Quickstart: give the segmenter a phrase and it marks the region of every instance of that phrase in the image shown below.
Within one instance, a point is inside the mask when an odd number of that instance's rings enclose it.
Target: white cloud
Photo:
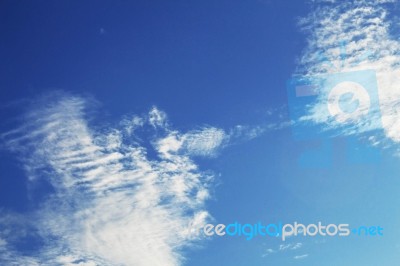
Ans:
[[[281,244],[279,247],[279,251],[291,250],[295,250],[301,248],[303,244],[301,243],[291,243],[289,244]]]
[[[269,248],[263,253],[265,254],[262,254],[262,257],[265,257],[271,254],[275,253],[277,252],[273,249]]]
[[[153,107],[149,113],[149,114],[148,118],[151,125],[155,127],[161,126],[160,127],[166,126],[167,122],[167,116],[164,112],[160,110],[155,107]]]
[[[294,259],[299,260],[300,259],[304,259],[308,257],[310,255],[306,254],[302,254],[304,255],[300,255],[294,256]]]
[[[299,62],[296,74],[308,76],[372,69],[376,71],[378,85],[380,106],[382,117],[382,125],[388,138],[396,142],[400,141],[400,61],[400,42],[397,37],[392,35],[394,24],[390,21],[388,8],[394,1],[353,0],[355,1],[339,1],[329,4],[321,2],[314,6],[315,10],[308,16],[300,20],[299,24],[308,35],[308,44]],[[303,119],[310,122],[325,124],[328,127],[335,127],[334,123],[326,117],[322,111],[327,102],[322,101],[310,107],[310,114]],[[367,131],[381,126],[373,120],[370,124],[355,124],[351,130],[343,133],[348,134]]]
[[[193,155],[208,156],[213,155],[218,148],[222,146],[223,142],[228,138],[226,134],[223,130],[216,128],[208,127],[203,129],[190,132],[183,135],[182,137],[184,149],[186,149],[188,153]]]
[[[299,242],[297,243],[292,243],[284,244],[280,244],[278,248],[275,249],[269,248],[262,254],[262,257],[265,257],[271,254],[277,253],[288,252],[288,251],[292,252],[301,248],[302,248],[303,244]]]
[[[96,131],[90,128],[85,117],[86,100],[80,97],[64,96],[46,102],[42,107],[34,108],[27,113],[22,124],[18,129],[5,133],[2,137],[8,148],[19,155],[32,181],[44,178],[56,189],[33,215],[30,224],[37,232],[37,236],[43,240],[44,244],[37,256],[25,257],[13,250],[13,239],[3,231],[0,235],[1,248],[6,245],[10,256],[1,255],[0,260],[9,265],[17,264],[24,265],[52,265],[56,264],[69,265],[179,265],[184,259],[180,253],[183,247],[187,247],[199,240],[199,235],[191,229],[200,227],[208,220],[210,215],[204,208],[204,203],[209,197],[209,186],[213,179],[212,175],[201,172],[190,156],[194,155],[207,156],[213,155],[222,145],[226,136],[223,130],[211,127],[183,133],[169,128],[166,114],[154,107],[147,116],[123,120],[117,128]],[[153,127],[154,135],[149,140],[158,156],[150,159],[147,152],[150,148],[135,140],[133,136],[144,127],[147,132]],[[30,262],[20,263],[23,259]]]

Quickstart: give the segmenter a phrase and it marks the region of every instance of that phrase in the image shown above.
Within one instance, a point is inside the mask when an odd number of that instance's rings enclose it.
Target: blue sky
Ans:
[[[399,7],[393,0],[374,1],[356,0],[348,2],[331,0],[304,1],[252,0],[248,1],[50,1],[27,2],[3,1],[0,5],[0,72],[1,125],[0,130],[0,261],[2,265],[378,265],[398,265],[400,258],[398,193],[400,124],[398,115],[400,46],[396,13]],[[191,233],[189,225],[200,229],[207,223],[296,223],[350,224],[352,228],[360,226],[380,226],[384,228],[384,236],[314,237],[291,237],[285,241],[270,237],[256,237],[249,241],[242,237],[207,237]],[[345,106],[356,97],[359,118],[352,117],[343,125],[340,114],[333,116],[336,106],[329,102],[336,85],[347,81],[361,83],[368,92],[349,99],[338,98],[337,106]],[[322,87],[318,92],[302,98],[315,83]],[[364,111],[364,103],[372,103],[374,107]],[[306,137],[298,139],[293,134],[300,131]]]

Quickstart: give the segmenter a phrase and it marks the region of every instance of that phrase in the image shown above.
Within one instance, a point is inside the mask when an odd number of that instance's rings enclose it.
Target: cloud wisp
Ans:
[[[400,141],[400,121],[399,117],[400,111],[400,42],[395,35],[394,14],[390,14],[390,9],[397,5],[396,1],[386,0],[377,1],[369,0],[353,0],[351,1],[316,1],[313,12],[299,21],[299,25],[307,35],[307,45],[298,63],[298,68],[295,74],[305,77],[309,77],[367,70],[373,70],[376,74],[379,98],[380,116],[380,121],[369,121],[369,123],[355,123],[350,129],[341,133],[346,134],[356,134],[378,129],[382,126],[387,139],[396,142]],[[303,117],[303,122],[307,123],[324,124],[327,129],[338,126],[326,114],[323,110],[327,104],[326,96],[322,90],[318,102],[308,107],[308,115]],[[373,144],[380,144],[374,139]]]
[[[223,146],[227,136],[223,130],[211,126],[184,133],[172,129],[169,125],[166,114],[155,107],[146,115],[124,118],[118,127],[94,130],[89,124],[86,111],[89,102],[83,97],[63,96],[41,102],[37,107],[31,108],[23,118],[23,122],[17,129],[1,134],[5,146],[20,157],[31,183],[44,178],[55,191],[49,192],[45,201],[40,203],[40,208],[25,216],[9,214],[13,221],[0,221],[3,229],[0,233],[0,262],[11,265],[180,265],[184,259],[181,255],[182,249],[195,243],[200,238],[191,228],[200,228],[210,217],[203,203],[209,198],[213,174],[201,171],[193,160],[192,156],[212,156]],[[41,244],[35,255],[20,253],[16,247],[17,236],[11,237],[9,232],[23,220],[24,224],[19,226],[25,230],[30,227]],[[140,136],[140,131],[145,131],[146,140]]]
[[[126,116],[115,126],[98,127],[98,123],[93,123],[93,99],[70,95],[60,92],[33,101],[20,119],[17,127],[0,135],[3,146],[19,158],[28,177],[28,186],[34,187],[37,182],[46,182],[50,188],[45,197],[40,197],[41,201],[34,204],[39,207],[24,215],[0,209],[2,215],[10,218],[8,222],[0,220],[0,262],[9,265],[173,265],[180,265],[186,260],[182,255],[183,249],[199,244],[202,237],[198,232],[212,217],[205,207],[205,202],[210,199],[213,188],[214,172],[202,171],[196,163],[196,157],[214,158],[226,147],[256,138],[268,132],[288,126],[281,115],[276,123],[266,123],[254,126],[238,125],[229,130],[208,126],[204,126],[184,132],[174,129],[168,119],[167,114],[156,107],[151,108],[147,114]],[[34,239],[36,248],[33,254],[21,251],[17,246],[21,239]],[[16,230],[15,226],[19,226],[18,231],[26,233],[11,237],[10,232]]]
[[[284,253],[284,255],[288,255],[285,253],[289,252],[291,253],[298,252],[304,245],[303,243],[297,242],[298,243],[280,244],[276,249],[268,248],[262,255],[262,257],[266,257],[271,255],[273,254],[275,255],[280,253]],[[304,258],[305,258],[309,255],[307,255],[304,257],[297,255],[293,257],[295,258],[293,259],[299,259],[299,257]]]

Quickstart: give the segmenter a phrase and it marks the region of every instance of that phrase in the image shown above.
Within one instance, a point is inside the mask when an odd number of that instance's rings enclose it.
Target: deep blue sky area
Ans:
[[[0,81],[2,102],[8,102],[56,89],[80,93],[85,92],[93,95],[117,116],[130,112],[140,112],[154,104],[168,112],[176,124],[200,123],[221,124],[247,118],[248,109],[263,111],[266,106],[273,107],[286,103],[285,80],[292,74],[295,59],[304,45],[304,36],[300,34],[295,21],[307,12],[307,7],[300,1],[75,1],[40,1],[30,2],[2,1],[0,11],[0,24],[2,35],[0,42],[1,69],[2,77]],[[184,112],[192,108],[197,112]]]
[[[175,127],[189,129],[196,125],[232,126],[239,123],[260,122],[265,116],[268,109],[279,107],[286,103],[285,80],[291,75],[295,60],[304,44],[304,36],[299,33],[295,23],[298,17],[305,14],[308,9],[299,1],[292,2],[276,1],[134,1],[1,1],[0,6],[0,30],[2,34],[0,41],[0,102],[3,106],[1,114],[4,130],[12,128],[15,116],[27,100],[55,90],[61,90],[75,94],[93,96],[104,108],[103,116],[112,116],[111,120],[117,121],[127,113],[143,113],[155,105],[168,113]],[[2,166],[8,178],[1,179],[1,198],[8,207],[25,209],[24,193],[13,193],[17,187],[21,192],[25,189],[23,174],[18,163],[11,158],[9,153],[4,153]]]

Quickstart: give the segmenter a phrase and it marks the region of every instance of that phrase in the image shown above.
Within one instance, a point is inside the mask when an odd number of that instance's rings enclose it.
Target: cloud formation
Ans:
[[[294,256],[294,259],[299,260],[300,259],[304,259],[308,257],[310,255],[306,254],[302,254],[304,255],[300,255]]]
[[[266,250],[262,256],[263,258],[272,254],[283,253],[286,255],[286,252],[295,252],[303,247],[303,243],[297,242],[298,243],[281,244],[275,249],[269,248]],[[293,257],[296,259],[296,257],[300,257],[298,256]]]
[[[307,45],[298,63],[298,68],[294,74],[307,77],[372,69],[376,72],[382,124],[376,121],[366,124],[355,124],[351,131],[342,133],[350,134],[378,129],[382,125],[387,138],[395,142],[400,142],[400,108],[400,40],[394,35],[396,24],[392,23],[396,17],[388,11],[399,3],[391,0],[353,0],[351,1],[316,1],[313,7],[313,12],[299,21],[299,25],[307,35]],[[307,123],[325,124],[327,128],[336,126],[322,111],[327,103],[324,99],[326,95],[321,94],[320,101],[309,107],[309,115],[302,118]]]
[[[222,147],[227,135],[222,129],[206,127],[183,133],[170,128],[166,114],[154,106],[147,115],[125,117],[117,127],[101,129],[89,125],[87,111],[90,104],[86,98],[64,95],[40,101],[25,114],[19,127],[3,134],[2,138],[8,149],[16,153],[23,163],[31,182],[45,179],[55,191],[48,193],[46,200],[40,203],[40,208],[25,216],[9,214],[9,221],[1,220],[0,245],[0,264],[16,265],[179,265],[183,262],[182,249],[195,243],[201,236],[191,229],[201,227],[211,217],[203,205],[209,197],[213,174],[201,171],[193,160],[192,156],[212,156]],[[18,252],[17,242],[27,236],[33,237],[39,241],[38,250],[28,255]],[[16,229],[20,232],[30,231],[12,238],[9,232]]]

